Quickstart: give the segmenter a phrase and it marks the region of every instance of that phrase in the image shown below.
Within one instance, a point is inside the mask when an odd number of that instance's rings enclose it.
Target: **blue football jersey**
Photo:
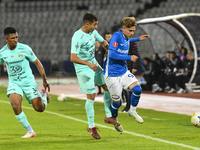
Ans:
[[[114,77],[123,75],[127,70],[127,65],[126,61],[129,60],[131,60],[131,56],[128,55],[129,47],[129,41],[140,41],[140,38],[133,38],[129,39],[124,36],[121,31],[120,29],[119,31],[114,34],[113,35],[110,40],[109,45],[108,57],[107,58],[104,63],[104,70],[103,74],[107,76],[112,76]]]

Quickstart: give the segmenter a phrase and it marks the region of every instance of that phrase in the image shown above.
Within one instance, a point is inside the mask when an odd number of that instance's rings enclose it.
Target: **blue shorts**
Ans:
[[[103,70],[99,65],[97,71],[94,72],[92,69],[88,69],[77,74],[78,82],[80,86],[80,90],[85,93],[87,94],[91,94],[96,93],[95,87],[95,83],[100,86],[104,84],[105,84],[105,82],[103,74],[102,75]]]
[[[29,104],[32,104],[32,99],[39,97],[41,97],[41,94],[38,86],[35,82],[34,80],[30,85],[28,84],[22,86],[12,82],[13,83],[9,83],[7,90],[7,96],[8,98],[10,94],[15,93],[21,95],[23,99],[23,95],[24,93],[25,97]]]

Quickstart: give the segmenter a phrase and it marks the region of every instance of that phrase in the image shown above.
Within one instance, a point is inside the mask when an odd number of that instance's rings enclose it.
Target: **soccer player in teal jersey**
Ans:
[[[5,39],[7,43],[0,51],[0,67],[1,69],[1,65],[5,62],[7,70],[9,81],[7,91],[7,98],[8,96],[16,117],[22,126],[27,130],[27,134],[23,136],[22,137],[22,138],[26,138],[35,137],[36,135],[35,131],[34,131],[30,125],[24,112],[22,111],[21,104],[23,98],[23,94],[24,94],[29,104],[32,104],[33,108],[37,111],[39,112],[43,112],[44,111],[46,107],[48,102],[50,102],[50,97],[46,91],[47,87],[49,92],[50,91],[50,87],[47,81],[47,80],[44,69],[41,63],[37,57],[36,57],[31,48],[27,45],[18,42],[18,34],[15,28],[13,27],[8,27],[4,29],[4,31]],[[29,64],[29,61],[33,62],[37,67],[43,79],[43,83],[44,89],[41,90],[41,94],[38,86],[36,83]]]
[[[88,12],[84,15],[83,22],[83,26],[79,30],[75,32],[72,38],[71,45],[71,60],[74,64],[78,81],[80,86],[80,90],[84,92],[86,94],[87,98],[85,105],[85,108],[88,120],[88,129],[87,127],[88,132],[90,132],[93,137],[97,139],[100,139],[100,137],[96,130],[96,128],[94,122],[94,108],[93,108],[95,97],[96,92],[95,89],[95,83],[100,86],[104,89],[104,105],[106,116],[104,121],[107,123],[115,125],[120,126],[120,125],[112,116],[110,108],[111,104],[111,100],[109,92],[105,83],[105,81],[102,72],[103,70],[96,60],[95,57],[95,41],[99,42],[107,51],[108,49],[108,42],[105,40],[103,38],[95,29],[97,28],[98,21],[97,17],[93,14]]]

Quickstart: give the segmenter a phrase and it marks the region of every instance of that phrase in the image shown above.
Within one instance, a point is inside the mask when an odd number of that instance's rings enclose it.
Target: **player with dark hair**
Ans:
[[[131,106],[128,112],[130,116],[133,116],[136,120],[137,122],[142,123],[143,123],[143,119],[137,114],[136,109],[137,106],[140,98],[140,95],[142,91],[141,87],[138,81],[134,75],[127,69],[127,65],[125,61],[130,60],[135,62],[138,58],[137,56],[133,55],[128,55],[129,47],[129,42],[138,41],[143,40],[149,38],[149,35],[143,35],[137,38],[131,38],[131,37],[134,33],[136,29],[136,21],[134,17],[125,17],[122,21],[122,26],[120,30],[114,34],[110,40],[107,60],[104,62],[105,64],[104,72],[103,72],[107,86],[109,90],[112,100],[111,108],[112,116],[117,119],[118,114],[118,110],[122,103],[121,98],[122,89],[128,90],[128,89],[132,91],[133,92],[131,96]],[[120,124],[120,126],[115,126],[116,130],[121,132],[123,131]]]
[[[25,114],[22,110],[21,105],[22,100],[23,98],[23,94],[24,94],[29,104],[32,104],[33,108],[37,111],[39,112],[43,112],[47,106],[47,103],[51,102],[50,101],[50,97],[46,91],[47,87],[49,92],[50,91],[50,87],[47,81],[47,80],[44,69],[41,63],[37,57],[36,57],[31,48],[27,45],[18,42],[18,34],[15,28],[13,27],[8,27],[4,29],[4,31],[5,39],[7,43],[0,51],[0,67],[1,69],[1,65],[5,62],[9,79],[9,82],[7,90],[7,98],[8,96],[16,117],[22,126],[27,130],[27,134],[23,136],[22,137],[22,138],[26,138],[35,137],[36,135],[29,123]],[[33,62],[37,67],[43,79],[43,83],[44,89],[41,90],[41,94],[38,86],[36,83],[30,67],[29,65],[29,61]]]
[[[116,125],[120,125],[112,116],[110,108],[111,102],[110,94],[105,83],[105,81],[102,72],[103,71],[101,67],[98,63],[95,58],[95,41],[99,42],[107,51],[108,47],[108,42],[97,32],[96,27],[97,29],[98,20],[96,16],[94,14],[90,13],[86,13],[84,17],[83,18],[83,25],[79,30],[75,32],[72,38],[71,47],[71,60],[74,64],[78,81],[80,86],[80,90],[86,94],[87,98],[85,105],[85,108],[88,120],[88,129],[87,127],[88,132],[90,132],[93,137],[97,139],[100,139],[100,137],[96,130],[97,128],[95,127],[94,120],[94,108],[95,92],[96,94],[95,88],[95,84],[99,85],[100,86],[104,89],[104,104],[106,115],[104,122]]]

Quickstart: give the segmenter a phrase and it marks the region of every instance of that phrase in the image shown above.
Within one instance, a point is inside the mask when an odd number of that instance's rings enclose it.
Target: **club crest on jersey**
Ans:
[[[117,41],[116,43],[115,41],[113,44],[113,47],[117,47],[118,45]]]
[[[23,56],[22,52],[21,54],[20,52],[18,55],[19,58],[22,58]]]

